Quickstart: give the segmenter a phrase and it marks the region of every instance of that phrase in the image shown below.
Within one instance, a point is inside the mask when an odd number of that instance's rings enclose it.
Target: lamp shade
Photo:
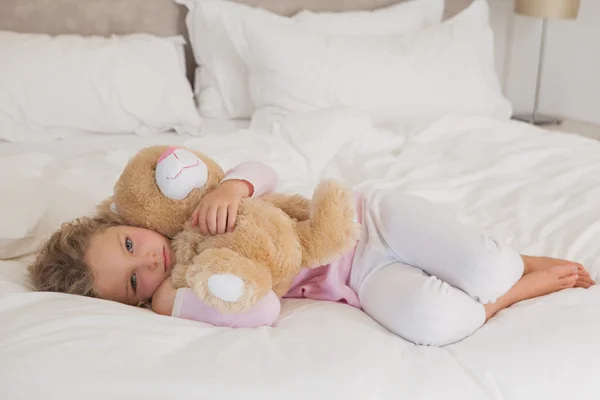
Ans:
[[[533,17],[553,19],[573,19],[577,18],[580,5],[580,0],[515,0],[515,13]]]

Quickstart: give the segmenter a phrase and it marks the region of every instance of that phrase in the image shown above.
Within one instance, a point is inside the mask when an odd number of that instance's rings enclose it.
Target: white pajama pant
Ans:
[[[460,223],[439,206],[421,198],[393,190],[377,192],[367,197],[363,211],[363,228],[351,272],[350,285],[358,294],[363,310],[383,326],[407,340],[420,345],[442,346],[459,341],[470,335],[485,323],[485,312],[483,304],[493,302],[508,291],[520,278],[523,272],[523,262],[519,254],[503,244]]]

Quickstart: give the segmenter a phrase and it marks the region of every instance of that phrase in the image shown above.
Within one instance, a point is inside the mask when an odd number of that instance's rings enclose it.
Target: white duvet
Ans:
[[[282,316],[274,328],[231,330],[158,315],[143,310],[105,301],[66,295],[30,292],[24,268],[31,256],[0,262],[0,399],[507,399],[600,399],[600,287],[568,290],[517,304],[503,311],[472,336],[446,348],[417,347],[392,334],[358,310],[339,304],[301,300],[285,300]],[[511,244],[517,251],[574,259],[587,266],[593,278],[600,279],[600,142],[562,133],[551,133],[519,123],[449,117],[439,120],[377,129],[361,116],[340,109],[282,119],[271,131],[252,129],[191,139],[182,136],[86,141],[86,148],[71,142],[35,147],[0,146],[2,177],[0,250],[15,254],[32,249],[63,220],[87,211],[108,194],[125,161],[139,148],[150,143],[184,144],[208,153],[226,168],[249,159],[258,159],[276,168],[282,180],[279,190],[309,195],[319,178],[336,177],[361,190],[394,185],[448,206],[466,223]]]

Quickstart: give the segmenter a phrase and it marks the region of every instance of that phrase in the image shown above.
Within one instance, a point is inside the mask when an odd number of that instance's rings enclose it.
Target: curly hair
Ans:
[[[96,216],[97,217],[82,217],[64,224],[50,237],[33,263],[29,265],[28,272],[34,287],[38,291],[45,291],[56,292],[93,297],[99,297],[94,289],[94,276],[85,261],[85,254],[92,238],[96,235],[111,227],[121,225],[116,221],[108,218]]]

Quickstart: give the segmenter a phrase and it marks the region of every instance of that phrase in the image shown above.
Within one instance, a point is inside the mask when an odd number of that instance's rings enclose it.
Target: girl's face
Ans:
[[[172,253],[170,239],[152,230],[127,226],[115,226],[107,229],[101,233],[94,236],[91,240],[85,256],[85,260],[95,278],[94,286],[101,298],[136,306],[141,300],[149,300],[163,281],[169,277],[171,269],[175,261]]]

